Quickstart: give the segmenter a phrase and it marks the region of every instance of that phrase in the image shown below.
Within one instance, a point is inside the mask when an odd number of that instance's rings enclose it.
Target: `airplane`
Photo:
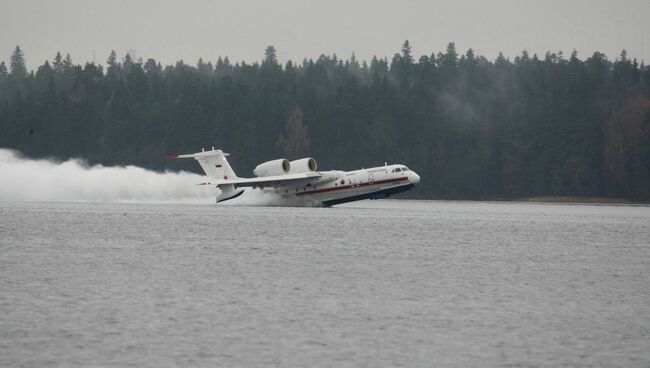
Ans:
[[[243,194],[246,187],[279,194],[283,198],[304,198],[326,207],[359,200],[385,198],[409,190],[419,183],[421,177],[404,165],[395,164],[352,171],[317,171],[317,163],[313,158],[309,157],[296,160],[278,159],[265,162],[257,166],[253,171],[256,177],[252,178],[241,178],[236,175],[226,158],[229,154],[213,147],[211,150],[188,154],[166,156],[170,159],[194,158],[198,162],[210,181],[200,184],[214,186],[221,190],[216,199],[217,203],[234,199]]]

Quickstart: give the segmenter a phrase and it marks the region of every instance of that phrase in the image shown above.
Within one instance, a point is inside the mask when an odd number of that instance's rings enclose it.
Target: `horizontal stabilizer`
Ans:
[[[212,157],[226,157],[230,155],[231,154],[223,152],[220,150],[216,150],[212,151],[208,151],[200,152],[192,154],[170,155],[166,156],[167,159],[176,159],[191,158],[196,159]]]

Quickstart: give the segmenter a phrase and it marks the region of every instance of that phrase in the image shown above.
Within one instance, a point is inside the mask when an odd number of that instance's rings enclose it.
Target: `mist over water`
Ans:
[[[187,172],[158,172],[147,170],[137,166],[111,167],[100,165],[89,166],[83,159],[72,159],[63,162],[43,159],[36,160],[23,157],[19,152],[0,148],[0,201],[42,201],[140,203],[173,203],[214,204],[219,190],[211,186],[196,185],[206,181],[205,176]],[[252,206],[282,206],[305,207],[318,206],[319,203],[303,198],[292,197],[288,198],[269,192],[248,188],[241,196],[219,205]]]

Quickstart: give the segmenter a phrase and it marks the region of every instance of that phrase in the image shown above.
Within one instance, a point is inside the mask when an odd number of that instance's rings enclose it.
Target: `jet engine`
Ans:
[[[291,169],[291,163],[286,159],[278,159],[276,160],[268,161],[261,164],[257,166],[253,171],[256,176],[261,177],[280,175],[283,175],[289,173]]]
[[[304,158],[296,160],[290,162],[290,173],[316,172],[317,168],[317,164],[315,159],[311,158]]]

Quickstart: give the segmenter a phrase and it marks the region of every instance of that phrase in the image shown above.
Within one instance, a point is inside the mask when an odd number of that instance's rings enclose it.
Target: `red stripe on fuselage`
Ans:
[[[296,195],[315,194],[336,191],[340,190],[351,189],[373,185],[383,184],[408,180],[408,177],[401,177],[397,178],[374,181],[372,184],[368,182],[364,183],[339,186],[315,190],[307,192],[303,192],[295,193]]]

